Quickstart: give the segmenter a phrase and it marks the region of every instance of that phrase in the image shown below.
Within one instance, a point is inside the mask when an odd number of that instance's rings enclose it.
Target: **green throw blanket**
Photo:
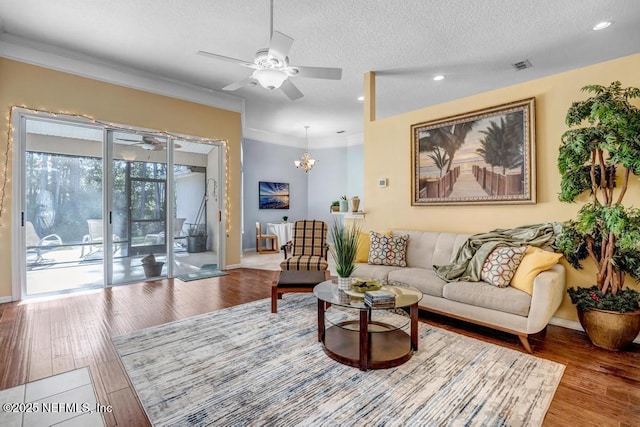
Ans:
[[[497,229],[492,231],[471,236],[460,248],[455,258],[450,265],[434,266],[435,274],[447,282],[460,281],[480,281],[480,274],[484,263],[491,252],[498,246],[515,247],[527,245],[542,247],[554,245],[556,237],[561,232],[561,224],[554,222],[524,226],[510,229]]]

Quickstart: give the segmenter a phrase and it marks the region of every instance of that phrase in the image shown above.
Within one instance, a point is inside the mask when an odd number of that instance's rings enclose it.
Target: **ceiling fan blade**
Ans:
[[[252,77],[248,77],[244,79],[233,83],[226,86],[222,88],[222,90],[229,91],[234,91],[239,89],[245,86],[253,86],[257,85],[257,82]]]
[[[288,79],[282,83],[282,84],[280,88],[285,94],[289,99],[293,101],[303,97],[304,96],[294,84]]]
[[[204,51],[198,51],[197,54],[203,56],[224,61],[231,62],[251,68],[257,68],[255,64],[245,61],[229,57],[208,52]]]
[[[277,31],[274,31],[271,37],[270,45],[268,54],[280,60],[284,60],[288,55],[290,49],[294,41],[294,39],[284,34]]]
[[[342,69],[340,68],[316,67],[300,66],[293,66],[289,67],[299,70],[296,76],[300,77],[309,78],[327,79],[336,80],[340,80],[342,75]]]
[[[116,140],[123,141],[134,142],[139,143],[142,141],[135,139],[118,138],[115,138]]]

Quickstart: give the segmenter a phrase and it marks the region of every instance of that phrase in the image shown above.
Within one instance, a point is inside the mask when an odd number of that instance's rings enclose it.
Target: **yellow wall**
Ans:
[[[547,77],[395,116],[374,121],[365,120],[364,136],[365,194],[367,216],[363,228],[381,230],[396,228],[473,233],[508,227],[551,221],[564,221],[574,217],[581,204],[560,203],[557,198],[560,187],[560,177],[556,163],[561,136],[567,129],[563,119],[572,102],[588,98],[579,89],[588,84],[607,84],[619,79],[624,86],[640,87],[640,53],[631,56]],[[524,99],[535,96],[536,102],[537,203],[533,205],[445,206],[411,207],[411,125]],[[568,266],[567,282],[569,287],[593,283],[593,269],[578,271]],[[640,207],[640,184],[633,178],[633,183],[625,199],[626,204]],[[565,300],[556,314],[560,318],[576,320],[575,309],[566,296]],[[388,178],[388,188],[379,188],[376,182],[380,178]],[[365,95],[372,88],[365,77]]]
[[[239,113],[132,89],[10,60],[0,57],[0,110],[4,119],[0,119],[0,168],[0,187],[3,176],[11,177],[12,169],[11,153],[9,153],[8,172],[4,166],[8,129],[8,117],[11,106],[22,106],[29,108],[86,115],[104,121],[208,138],[215,138],[228,141],[230,178],[229,187],[229,232],[226,238],[226,264],[236,264],[240,262],[240,164],[241,118]],[[11,216],[12,189],[10,179],[6,187],[6,195],[0,219],[0,297],[11,296],[11,228],[18,224]]]

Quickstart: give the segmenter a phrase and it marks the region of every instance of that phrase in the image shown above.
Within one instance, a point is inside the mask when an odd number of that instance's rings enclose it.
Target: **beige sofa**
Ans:
[[[458,249],[470,235],[463,234],[407,230],[393,230],[393,236],[409,234],[406,256],[407,267],[399,267],[357,263],[353,276],[398,281],[411,285],[421,290],[424,295],[418,306],[424,310],[460,319],[517,335],[526,351],[533,352],[527,337],[544,329],[553,315],[561,304],[565,290],[565,268],[558,264],[536,276],[532,295],[512,287],[500,288],[481,282],[447,282],[436,276],[432,266],[449,264],[456,254]]]

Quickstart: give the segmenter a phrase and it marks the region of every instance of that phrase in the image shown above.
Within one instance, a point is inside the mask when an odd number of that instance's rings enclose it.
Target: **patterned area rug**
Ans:
[[[317,340],[316,301],[311,294],[289,294],[281,301],[278,314],[271,314],[268,299],[234,307],[111,338],[151,422],[157,426],[182,425],[403,425],[540,426],[564,371],[563,365],[419,323],[419,351],[406,363],[396,368],[363,372],[336,362],[326,356]]]

